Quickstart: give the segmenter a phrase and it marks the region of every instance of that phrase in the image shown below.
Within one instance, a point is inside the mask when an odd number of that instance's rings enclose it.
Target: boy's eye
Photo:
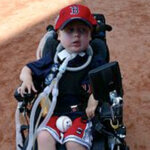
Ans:
[[[79,32],[83,34],[87,32],[87,28],[81,28],[80,27]]]
[[[83,34],[87,32],[87,28],[85,28],[81,27],[76,29],[76,28],[71,27],[66,30],[68,33],[72,33],[76,32],[82,34]]]
[[[73,33],[74,32],[74,28],[68,28],[67,32],[69,33]]]

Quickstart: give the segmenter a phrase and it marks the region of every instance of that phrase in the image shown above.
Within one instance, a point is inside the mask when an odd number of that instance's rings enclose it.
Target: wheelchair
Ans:
[[[90,80],[91,85],[94,98],[98,100],[99,104],[96,111],[96,115],[93,121],[93,142],[91,150],[130,150],[125,140],[126,134],[126,128],[123,122],[123,93],[122,80],[118,61],[109,62],[109,50],[107,45],[106,36],[106,31],[111,31],[112,27],[106,24],[104,14],[93,14],[97,21],[99,26],[95,29],[92,36],[92,40],[90,44],[95,53],[98,53],[100,57],[106,61],[107,63],[97,68],[90,71],[88,75]],[[16,150],[38,150],[37,143],[36,139],[32,139],[34,144],[29,148],[28,148],[31,138],[30,131],[31,127],[34,132],[42,123],[44,119],[44,114],[42,117],[41,110],[41,105],[37,105],[33,116],[32,111],[40,94],[43,90],[43,85],[39,85],[36,81],[34,83],[36,88],[38,89],[38,93],[25,94],[23,98],[15,89],[14,97],[18,100],[18,105],[16,111]],[[37,59],[46,56],[49,52],[50,48],[56,49],[59,42],[57,40],[57,35],[53,28],[50,24],[47,28],[47,32],[42,39],[37,50]],[[57,150],[66,150],[65,145],[57,144]],[[31,126],[31,121],[32,119],[32,127]]]

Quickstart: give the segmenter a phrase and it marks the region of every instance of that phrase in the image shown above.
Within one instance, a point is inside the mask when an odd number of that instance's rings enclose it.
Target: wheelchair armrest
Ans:
[[[93,94],[95,99],[100,101],[101,103],[106,102],[110,103],[111,104],[110,92],[115,91],[116,91],[117,95],[118,96],[123,97],[123,92],[122,81],[121,74],[119,66],[119,63],[116,61],[108,63],[107,63],[94,69],[89,72],[89,77],[92,90]]]
[[[18,94],[17,88],[14,93],[14,96],[18,102],[27,101],[25,102],[30,102],[34,99],[35,95],[34,91],[33,93],[32,91],[30,95],[28,92],[26,95],[25,93],[23,98],[19,92]]]

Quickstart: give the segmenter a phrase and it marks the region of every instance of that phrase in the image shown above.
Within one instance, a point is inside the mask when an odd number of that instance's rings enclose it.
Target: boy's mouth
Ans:
[[[81,45],[80,41],[75,41],[71,43],[73,44],[71,45],[76,46],[80,46]]]

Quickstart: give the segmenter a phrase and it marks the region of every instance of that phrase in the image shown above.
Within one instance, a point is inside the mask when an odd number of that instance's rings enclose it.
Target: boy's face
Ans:
[[[58,33],[58,41],[59,39],[63,47],[71,52],[79,52],[87,49],[88,46],[91,39],[91,29],[81,21],[73,21],[67,25],[66,26],[63,30],[59,30]]]

